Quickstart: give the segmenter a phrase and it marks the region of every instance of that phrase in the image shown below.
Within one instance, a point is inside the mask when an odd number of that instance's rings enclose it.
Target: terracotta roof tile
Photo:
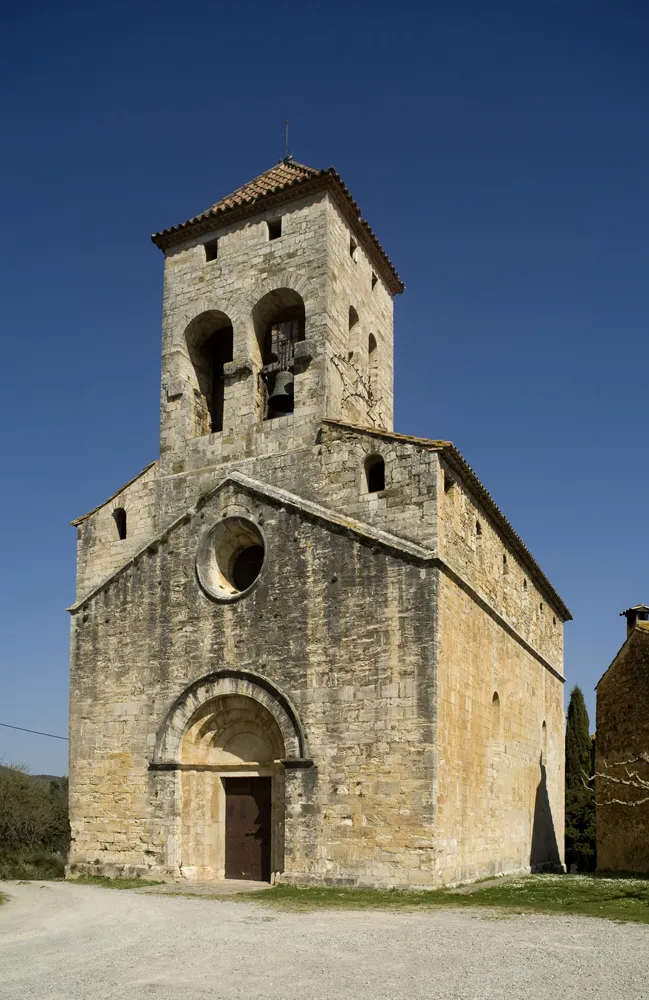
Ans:
[[[253,179],[191,219],[152,235],[152,241],[161,249],[165,250],[193,236],[200,235],[219,225],[255,214],[275,205],[280,204],[312,191],[329,189],[358,236],[363,240],[373,262],[384,278],[392,294],[399,294],[405,287],[398,274],[368,223],[362,218],[360,209],[342,180],[333,167],[319,170],[287,158]]]
[[[325,171],[318,170],[291,160],[281,162],[269,170],[261,174],[229,195],[221,199],[198,218],[203,217],[245,204],[249,204],[258,199],[285,189],[287,186],[323,175]]]

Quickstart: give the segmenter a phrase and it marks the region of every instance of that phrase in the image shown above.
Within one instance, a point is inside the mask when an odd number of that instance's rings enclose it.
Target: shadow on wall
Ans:
[[[562,865],[556,837],[547,788],[546,768],[541,757],[540,768],[541,776],[536,792],[530,858],[530,866],[534,869],[548,870],[557,869]]]

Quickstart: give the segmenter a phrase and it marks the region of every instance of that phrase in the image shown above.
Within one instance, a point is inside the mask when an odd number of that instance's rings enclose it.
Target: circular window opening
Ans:
[[[200,542],[196,560],[197,575],[202,588],[213,598],[223,601],[235,600],[244,594],[254,585],[262,569],[265,557],[265,540],[260,528],[252,521],[244,517],[232,516],[223,519],[206,532]]]

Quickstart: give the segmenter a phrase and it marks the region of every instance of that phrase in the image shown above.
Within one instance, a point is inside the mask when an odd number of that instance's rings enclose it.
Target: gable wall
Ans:
[[[158,466],[154,465],[121,490],[115,497],[77,524],[77,560],[76,595],[78,599],[86,595],[90,590],[119,569],[154,536],[158,528],[157,489],[156,485]],[[124,540],[119,539],[113,512],[121,506],[127,513],[127,534]]]
[[[434,599],[432,572],[351,540],[304,518],[228,487],[74,615],[71,714],[71,819],[74,836],[71,864],[133,865],[142,870],[173,871],[173,859],[179,856],[178,796],[168,783],[174,776],[147,771],[156,734],[171,704],[190,682],[226,665],[250,669],[271,679],[297,707],[316,766],[305,774],[309,792],[296,816],[302,834],[293,840],[288,866],[293,877],[381,884],[432,884],[435,878],[435,853],[432,834],[432,720]],[[259,585],[241,601],[225,606],[210,601],[197,586],[193,560],[202,531],[223,513],[244,510],[264,524],[269,556]]]

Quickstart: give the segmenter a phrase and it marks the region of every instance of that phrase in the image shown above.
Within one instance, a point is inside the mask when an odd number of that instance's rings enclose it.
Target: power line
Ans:
[[[15,726],[8,724],[0,723],[3,727],[44,736],[61,740],[68,741],[68,737],[65,737],[33,730],[22,727]]]

